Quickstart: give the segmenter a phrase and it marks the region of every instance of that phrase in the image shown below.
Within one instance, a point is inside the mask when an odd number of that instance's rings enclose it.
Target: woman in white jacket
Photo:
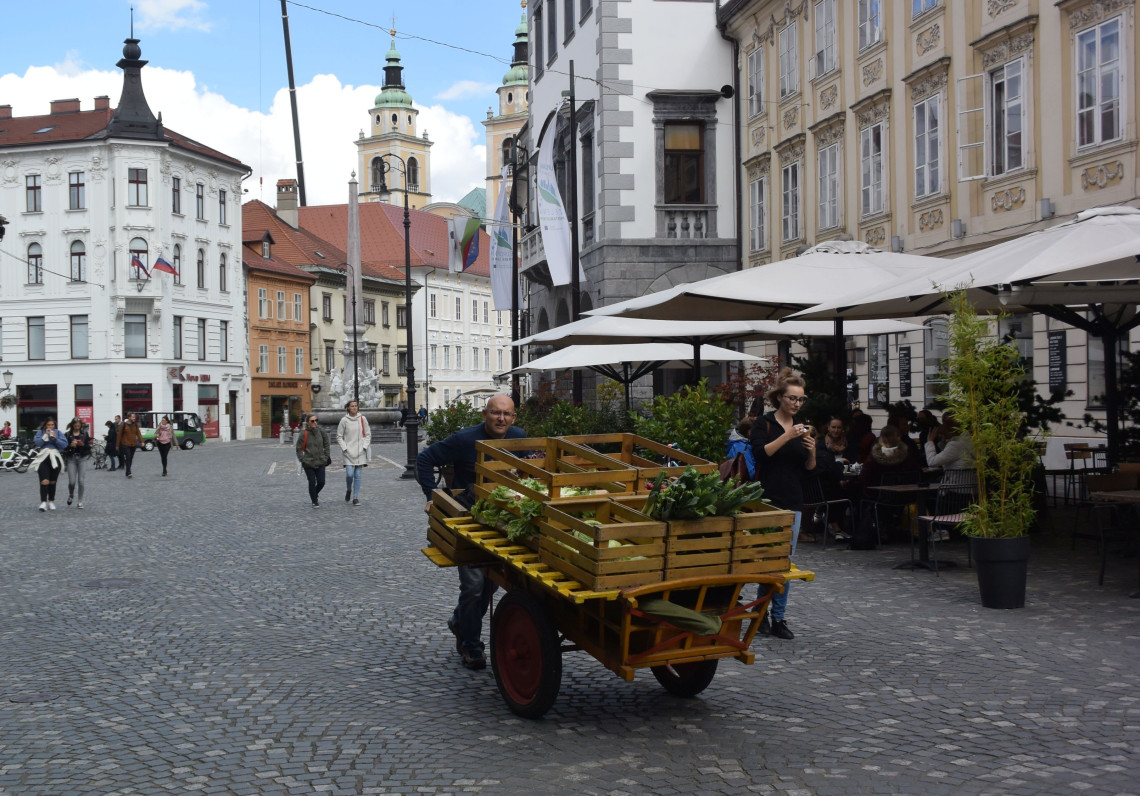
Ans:
[[[961,433],[958,424],[950,412],[943,413],[942,425],[931,430],[925,448],[927,463],[931,468],[937,466],[945,470],[972,469],[975,463],[973,445],[970,437]]]
[[[359,494],[363,469],[369,459],[369,449],[371,437],[370,427],[365,417],[359,413],[357,401],[351,399],[346,406],[348,414],[339,421],[337,432],[337,440],[342,452],[345,468],[346,488],[345,501],[351,501],[354,506],[360,506]]]

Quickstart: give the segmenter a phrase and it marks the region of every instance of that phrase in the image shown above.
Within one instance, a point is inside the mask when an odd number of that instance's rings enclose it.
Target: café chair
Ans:
[[[886,492],[873,491],[874,498],[863,498],[860,507],[860,518],[865,517],[868,511],[873,519],[878,546],[882,547],[882,520],[884,516],[898,517],[904,511],[915,503],[915,497]],[[876,486],[892,486],[918,483],[920,479],[920,471],[885,472]]]
[[[804,517],[818,518],[822,523],[822,530],[823,548],[826,549],[828,535],[831,531],[830,523],[833,516],[840,517],[839,521],[846,526],[846,531],[850,536],[854,531],[853,507],[850,500],[845,498],[828,499],[825,495],[820,477],[811,477],[804,480]]]
[[[939,484],[935,504],[934,513],[917,517],[917,533],[911,535],[911,561],[915,560],[916,545],[923,540],[918,534],[926,534],[930,552],[930,559],[937,577],[939,575],[936,548],[937,542],[948,540],[950,531],[954,530],[963,522],[965,509],[977,499],[977,487],[976,472],[971,469],[953,469],[945,471]],[[942,532],[946,532],[946,538],[942,539]]]

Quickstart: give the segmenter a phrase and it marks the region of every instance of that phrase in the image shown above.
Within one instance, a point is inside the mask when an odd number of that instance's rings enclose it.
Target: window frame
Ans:
[[[43,212],[42,174],[30,174],[25,176],[25,197],[26,203],[25,212],[30,213],[36,213]]]
[[[26,323],[27,337],[27,357],[29,361],[46,361],[46,316],[29,316]],[[33,331],[38,329],[38,333]]]
[[[294,310],[294,320],[301,323],[304,319],[303,304],[303,295],[296,291],[293,298]]]
[[[763,252],[767,247],[767,231],[766,224],[768,179],[767,175],[760,175],[749,183],[749,240],[751,252]]]
[[[182,215],[181,202],[181,177],[172,176],[171,203],[171,212],[175,215]]]
[[[128,168],[128,183],[127,206],[132,207],[148,207],[148,173],[146,168]]]
[[[1124,91],[1125,79],[1122,68],[1127,63],[1123,53],[1125,45],[1123,18],[1117,15],[1075,33],[1073,38],[1074,46],[1074,106],[1075,140],[1078,151],[1121,140],[1124,134]],[[1115,98],[1109,101],[1115,118],[1116,134],[1105,138],[1103,131],[1105,102],[1102,95],[1106,71],[1114,72]],[[1116,55],[1110,70],[1106,70],[1103,60],[1103,29],[1112,26],[1116,27]],[[1081,87],[1082,73],[1093,72],[1091,83],[1094,92],[1092,105],[1081,108],[1082,96]],[[1094,64],[1087,69],[1081,70],[1083,53],[1082,39],[1091,35],[1094,41],[1095,51]],[[1088,140],[1084,139],[1085,130],[1082,121],[1082,114],[1087,114],[1092,124]]]
[[[987,176],[995,177],[1023,170],[1026,166],[1026,96],[1025,92],[1026,74],[1026,60],[1023,55],[994,67],[986,72],[986,96],[989,109],[986,122],[987,164]],[[1012,114],[1011,107],[1016,107],[1018,115],[1018,140],[1016,154],[1020,161],[1017,165],[1010,165],[1011,156],[1009,125]],[[1014,101],[1008,97],[1008,85],[1010,81],[1010,69],[1017,67],[1019,83],[1019,93]],[[1001,101],[997,96],[999,84],[1005,89]],[[1003,73],[1000,80],[995,77],[999,72]],[[1000,151],[1001,163],[997,162]],[[999,138],[1004,145],[999,147]]]
[[[226,255],[224,252],[219,255],[219,291],[224,292],[228,292],[227,272],[227,260]]]
[[[942,95],[940,91],[932,95],[916,102],[913,107],[914,137],[914,194],[916,199],[924,198],[940,194],[943,174],[941,159],[942,130],[941,125]]]
[[[304,371],[305,358],[304,353],[304,348],[300,346],[295,346],[294,353],[294,363],[295,375],[303,375]]]
[[[228,225],[227,216],[226,198],[227,192],[223,189],[219,189],[218,196],[218,208],[219,214],[218,221],[219,225]]]
[[[258,371],[263,374],[269,373],[269,348],[268,344],[259,344],[258,353]]]
[[[375,299],[364,298],[363,301],[363,323],[366,325],[376,325],[376,314]]]
[[[860,147],[860,215],[865,218],[883,213],[885,209],[886,182],[885,177],[885,156],[886,129],[885,120],[880,120],[861,129],[859,133]]]
[[[172,264],[175,270],[174,279],[174,284],[181,287],[182,283],[181,245],[176,242],[173,246],[172,254],[173,260]]]
[[[279,321],[283,321],[287,320],[285,293],[285,290],[276,290],[276,302],[277,318]]]
[[[70,331],[69,339],[70,343],[70,359],[90,359],[89,315],[84,314],[82,315],[69,315]],[[82,329],[82,353],[78,353],[76,343],[77,330]]]
[[[879,335],[869,335],[867,339],[867,359],[868,405],[876,407],[886,407],[890,402],[890,349],[889,336],[885,334]]]
[[[69,210],[82,210],[86,209],[85,198],[85,172],[81,171],[71,171],[68,176],[69,194]]]
[[[882,25],[882,9],[881,0],[859,0],[857,24],[858,32],[858,49],[861,53],[883,40]]]
[[[706,130],[705,121],[698,119],[687,120],[667,120],[664,125],[662,172],[663,186],[662,203],[666,205],[698,205],[708,203],[707,171],[708,167],[705,143]],[[695,127],[698,146],[694,149],[669,148],[668,144],[670,127],[676,129],[681,127]],[[692,188],[684,178],[690,167],[690,161],[695,163],[697,197],[692,198],[689,192]]]
[[[408,309],[406,305],[397,305],[396,310],[397,329],[407,328]]]
[[[912,5],[911,18],[916,18],[927,12],[932,10],[938,6],[939,0],[912,0]]]
[[[202,183],[196,183],[195,194],[196,208],[196,220],[205,221],[205,185]]]
[[[183,316],[175,315],[173,319],[172,327],[173,331],[173,358],[180,361],[183,357]]]
[[[207,357],[207,319],[203,318],[198,318],[196,324],[197,331],[198,361],[206,361]]]
[[[267,307],[269,302],[268,295],[268,289],[265,287],[258,287],[257,290],[258,312],[258,319],[267,319],[269,316]]]
[[[43,247],[37,240],[29,243],[26,251],[27,271],[28,285],[44,285],[43,254]]]
[[[332,311],[332,294],[328,293],[322,293],[322,320],[326,322],[330,322],[333,320]]]
[[[76,240],[71,243],[69,256],[70,268],[70,281],[73,283],[81,283],[87,281],[86,276],[87,271],[86,256],[86,247],[82,241]]]
[[[206,269],[205,252],[203,248],[199,248],[197,251],[197,287],[200,289],[206,289]]]
[[[778,33],[779,69],[779,85],[780,99],[782,100],[799,92],[798,39],[798,20],[792,20]]]
[[[841,171],[840,163],[841,157],[839,140],[838,139],[817,151],[818,198],[817,207],[817,222],[819,231],[837,228],[841,223],[840,200],[840,182],[839,178]],[[829,161],[830,171],[825,170],[825,160]]]
[[[836,19],[837,11],[836,0],[817,0],[814,7],[814,42],[815,48],[812,61],[815,72],[811,76],[816,77],[830,73],[837,68],[837,36]],[[822,60],[818,59],[821,54],[824,56]],[[821,36],[824,40],[821,48]]]
[[[128,255],[128,272],[132,281],[145,281],[141,271],[132,264],[135,257],[137,257],[149,273],[150,264],[149,259],[149,246],[146,240],[137,236],[130,241]]]
[[[277,345],[277,375],[288,375],[288,347],[285,345]]]
[[[123,316],[124,357],[133,359],[140,358],[147,358],[148,327],[146,314],[128,313]],[[131,337],[128,332],[128,327],[135,326],[135,333],[141,332],[141,346],[135,350],[131,348]],[[141,351],[140,353],[131,354],[132,350]],[[136,338],[135,343],[139,343]]]
[[[228,361],[229,327],[229,321],[225,320],[219,320],[219,361],[225,362]]]
[[[799,158],[781,166],[781,234],[783,243],[799,240],[803,239],[802,200],[802,162]],[[789,190],[789,176],[794,176],[794,190]]]
[[[759,116],[764,110],[763,89],[764,73],[763,46],[758,46],[748,55],[746,64],[748,84],[748,117],[753,118]]]

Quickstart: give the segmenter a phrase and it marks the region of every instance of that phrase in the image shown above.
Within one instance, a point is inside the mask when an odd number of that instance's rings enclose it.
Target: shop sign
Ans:
[[[209,383],[211,379],[209,374],[189,374],[185,373],[186,366],[168,367],[168,379],[172,381],[197,382]]]
[[[295,389],[299,388],[299,382],[295,381],[270,381],[267,386],[271,389]]]

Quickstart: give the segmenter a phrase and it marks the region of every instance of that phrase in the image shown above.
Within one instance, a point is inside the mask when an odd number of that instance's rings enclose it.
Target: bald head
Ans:
[[[488,437],[494,439],[501,439],[505,437],[509,429],[514,422],[516,416],[514,403],[509,395],[501,394],[491,398],[483,410],[484,426]]]

